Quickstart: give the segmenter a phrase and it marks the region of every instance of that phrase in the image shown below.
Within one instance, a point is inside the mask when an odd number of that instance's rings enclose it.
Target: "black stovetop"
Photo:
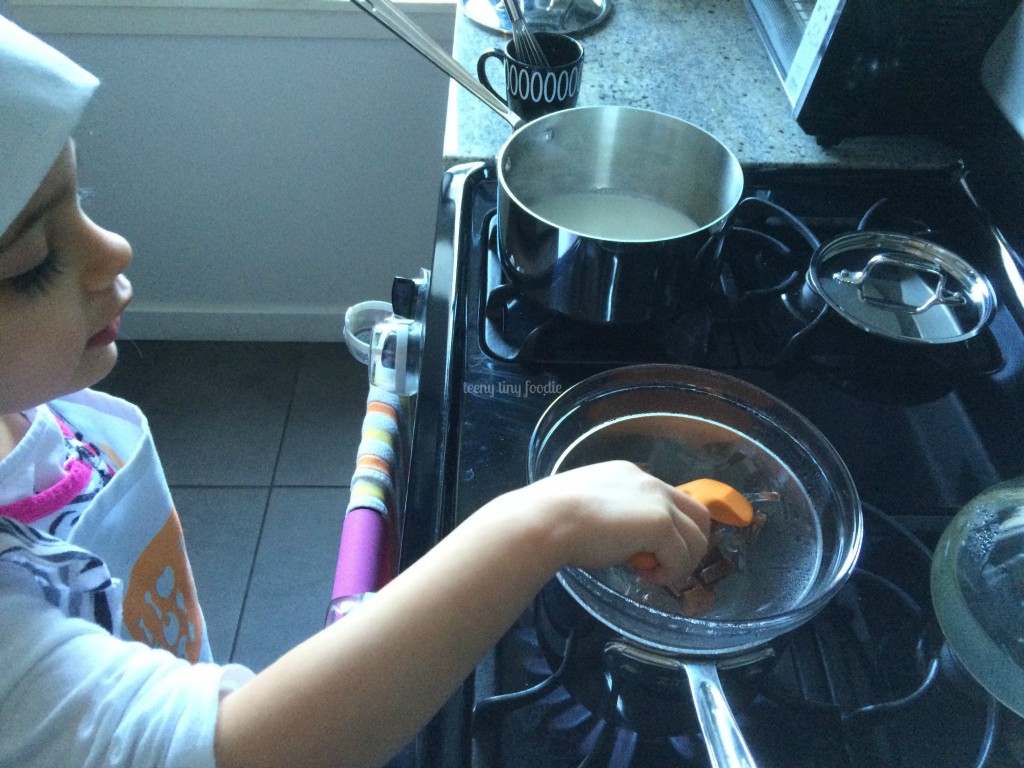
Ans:
[[[496,184],[492,165],[456,167],[445,176],[426,319],[426,332],[402,548],[405,567],[486,500],[527,482],[527,447],[534,425],[556,395],[583,378],[612,366],[646,362],[670,362],[718,369],[768,390],[803,414],[831,440],[851,471],[865,507],[866,541],[858,572],[827,611],[772,649],[772,658],[723,675],[734,710],[761,766],[974,765],[987,754],[987,765],[1007,765],[1018,720],[950,671],[928,601],[928,553],[950,517],[973,496],[998,481],[1024,473],[1024,309],[992,236],[968,204],[955,173],[748,173],[748,195],[707,274],[706,305],[686,309],[666,323],[628,328],[576,327],[518,298],[503,282],[493,244]],[[573,669],[605,664],[599,651],[588,650],[586,621],[565,653],[566,635],[550,629],[543,595],[416,741],[418,766],[705,766],[703,746],[689,721],[687,690],[610,691],[604,675],[582,681]],[[812,246],[783,212],[792,211],[820,241],[859,227],[910,232],[932,239],[959,254],[992,281],[999,305],[988,327],[975,339],[950,349],[906,348],[857,332],[832,316],[803,331],[778,310],[799,284]],[[566,674],[544,683],[569,655]]]

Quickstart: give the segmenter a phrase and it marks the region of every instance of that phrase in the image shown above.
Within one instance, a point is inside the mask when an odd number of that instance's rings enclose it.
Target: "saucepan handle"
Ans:
[[[716,664],[708,662],[684,662],[684,666],[688,679],[696,711],[712,764],[716,768],[756,768],[756,765],[723,693]]]
[[[756,764],[732,713],[721,686],[717,665],[711,661],[698,661],[640,648],[626,640],[609,642],[605,648],[606,657],[611,654],[670,670],[678,674],[686,673],[700,726],[713,768],[756,768]],[[772,654],[770,650],[760,649],[755,656],[746,657],[752,660]]]

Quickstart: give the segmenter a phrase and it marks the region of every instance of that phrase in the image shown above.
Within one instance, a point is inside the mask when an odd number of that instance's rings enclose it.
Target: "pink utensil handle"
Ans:
[[[388,520],[377,511],[365,508],[357,508],[348,512],[344,520],[332,596],[332,600],[352,597],[376,591],[390,580],[392,563]]]

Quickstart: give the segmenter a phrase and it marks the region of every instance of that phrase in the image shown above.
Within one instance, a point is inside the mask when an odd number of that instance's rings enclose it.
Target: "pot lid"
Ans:
[[[931,588],[936,615],[949,645],[958,659],[990,694],[1018,714],[1024,716],[1024,478],[998,485],[979,495],[960,511],[941,537],[932,563]]]
[[[995,296],[988,280],[957,255],[929,241],[896,233],[863,231],[840,236],[824,245],[813,255],[806,280],[813,290],[844,318],[867,332],[898,340],[919,343],[947,343],[965,340],[977,334],[988,320],[995,306]]]

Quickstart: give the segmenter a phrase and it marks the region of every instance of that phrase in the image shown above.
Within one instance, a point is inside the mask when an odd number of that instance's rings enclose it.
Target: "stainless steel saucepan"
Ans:
[[[506,274],[521,292],[545,307],[578,320],[599,324],[640,322],[659,319],[702,299],[695,287],[698,253],[711,235],[722,227],[743,193],[743,172],[735,155],[713,135],[683,120],[654,111],[623,106],[576,107],[524,122],[388,0],[352,0],[516,128],[498,152],[498,254]]]

